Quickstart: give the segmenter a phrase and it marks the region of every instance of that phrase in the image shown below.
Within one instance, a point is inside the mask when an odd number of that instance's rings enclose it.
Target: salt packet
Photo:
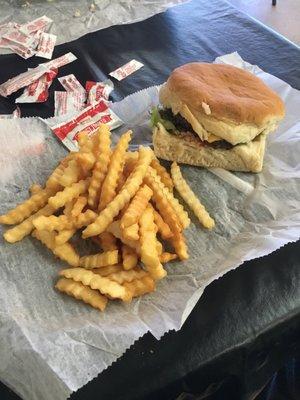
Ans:
[[[39,65],[35,68],[31,69],[12,78],[5,82],[0,85],[0,95],[6,97],[20,89],[29,85],[40,78],[44,73],[49,71],[54,68],[58,68],[72,62],[78,58],[72,53],[70,52],[62,56],[48,62]]]
[[[111,130],[112,130],[122,125],[122,120],[108,107],[107,103],[101,100],[97,104],[87,107],[71,118],[61,123],[53,125],[47,120],[42,120],[50,127],[52,131],[70,151],[74,151],[78,150],[77,138],[80,131],[85,131],[89,136],[96,132],[100,124],[108,124]]]
[[[49,95],[49,88],[51,85],[58,72],[58,68],[54,68],[44,74],[38,79],[25,88],[23,94],[16,99],[15,103],[39,103],[44,102],[48,99]]]
[[[134,59],[124,65],[120,67],[114,71],[109,73],[109,75],[113,77],[119,81],[123,80],[125,78],[138,70],[144,66],[142,63]]]
[[[87,94],[87,105],[91,105],[96,103],[100,101],[102,99],[108,100],[109,96],[111,92],[114,88],[114,83],[110,80],[106,80],[102,82],[87,81],[85,87]]]
[[[35,55],[39,57],[45,58],[50,60],[52,57],[53,52],[57,38],[57,36],[56,35],[44,32],[41,32],[39,42],[36,51]]]
[[[54,116],[60,116],[65,114],[69,114],[77,112],[83,110],[85,106],[85,93],[78,91],[54,91]]]
[[[69,92],[80,91],[85,93],[86,91],[85,89],[77,79],[74,74],[69,74],[69,75],[58,78],[59,81],[66,91]]]

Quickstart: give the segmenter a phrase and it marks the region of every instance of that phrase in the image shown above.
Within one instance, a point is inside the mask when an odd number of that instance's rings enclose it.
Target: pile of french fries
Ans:
[[[167,273],[163,264],[175,259],[185,260],[189,257],[183,230],[191,224],[188,214],[173,193],[174,185],[201,222],[203,226],[210,229],[214,226],[214,222],[186,183],[177,164],[173,163],[171,170],[172,177],[159,162],[150,148],[141,146],[138,151],[132,152],[127,149],[133,132],[129,131],[121,136],[115,147],[111,149],[111,134],[107,125],[101,125],[96,134],[90,138],[83,132],[78,135],[79,152],[70,152],[59,164],[48,178],[44,188],[34,183],[30,189],[30,198],[0,217],[0,224],[17,224],[4,233],[4,238],[11,243],[17,242],[30,234],[41,242],[59,259],[69,264],[70,267],[60,271],[56,288],[60,291],[81,300],[102,311],[106,308],[108,300],[119,299],[127,303],[134,298],[153,291],[157,281],[165,277]],[[72,243],[79,230],[83,240],[93,240],[99,247],[99,252],[92,255],[80,256]],[[173,248],[172,252],[164,250],[166,246]]]

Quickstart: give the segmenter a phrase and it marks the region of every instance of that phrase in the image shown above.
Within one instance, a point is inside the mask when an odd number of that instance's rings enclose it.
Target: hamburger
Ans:
[[[167,81],[160,89],[159,96],[161,106],[152,110],[153,140],[155,153],[157,157],[167,160],[199,166],[208,167],[218,167],[234,171],[243,171],[260,172],[262,168],[266,141],[266,136],[277,128],[279,122],[285,115],[284,105],[280,97],[257,77],[247,71],[228,65],[195,62],[181,66],[173,71]]]

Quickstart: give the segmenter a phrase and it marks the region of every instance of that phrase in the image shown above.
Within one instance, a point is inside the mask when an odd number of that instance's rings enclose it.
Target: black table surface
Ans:
[[[206,290],[181,330],[167,334],[158,342],[149,334],[145,335],[115,363],[90,383],[71,396],[73,400],[110,399],[175,399],[181,392],[198,393],[205,398],[228,382],[234,384],[235,391],[229,395],[224,388],[222,399],[248,399],[265,385],[275,371],[283,365],[287,358],[300,354],[300,241],[287,245],[268,256],[245,263],[239,268],[211,284]],[[143,62],[146,66],[121,82],[116,82],[112,98],[116,101],[133,92],[152,85],[162,83],[176,66],[196,60],[209,61],[220,55],[236,51],[246,60],[283,79],[296,88],[300,89],[300,55],[297,47],[264,26],[244,15],[222,0],[202,1],[195,0],[138,23],[108,28],[85,36],[73,42],[55,47],[54,58],[71,50],[79,59],[60,69],[59,77],[73,72],[83,84],[88,80],[103,80],[115,68],[134,58]],[[0,83],[45,60],[35,58],[25,61],[14,55],[1,55],[0,60]],[[45,104],[21,105],[22,116],[39,116],[48,117],[53,115],[53,91],[62,89],[56,79],[50,91],[50,98]],[[15,107],[14,101],[19,92],[6,99],[0,97],[0,113],[10,113]],[[0,399],[14,399],[18,397],[2,386],[0,390]]]

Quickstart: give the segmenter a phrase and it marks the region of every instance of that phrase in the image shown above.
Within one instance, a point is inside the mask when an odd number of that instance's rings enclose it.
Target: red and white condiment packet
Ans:
[[[45,73],[37,80],[33,82],[28,86],[25,89],[22,95],[16,99],[15,103],[39,103],[44,102],[48,99],[49,93],[49,88],[57,74],[58,70],[59,69],[55,68]]]
[[[5,82],[0,85],[0,95],[5,97],[15,92],[20,89],[29,85],[40,78],[44,73],[49,71],[54,68],[58,68],[72,62],[78,58],[72,53],[68,53],[58,58],[42,64],[39,64],[36,68],[30,69],[27,71],[12,78]]]
[[[45,32],[41,32],[38,45],[37,46],[36,52],[36,56],[48,59],[51,59],[55,45],[57,37],[56,35],[47,33]]]
[[[64,91],[55,91],[54,96],[54,105],[55,103],[54,116],[58,116],[70,113],[74,113],[83,110],[85,106],[85,93],[78,91],[73,91],[68,92]]]
[[[72,74],[58,78],[59,81],[64,88],[67,92],[72,92],[76,91],[84,93],[86,92],[85,89],[77,79],[74,74]]]
[[[45,121],[50,127],[53,132],[63,143],[70,151],[76,151],[78,148],[77,138],[79,132],[84,131],[91,135],[96,131],[101,123],[104,123],[109,125],[112,130],[122,125],[122,121],[113,111],[109,109],[107,105],[104,101],[101,101],[96,104],[87,107],[77,115],[72,117],[71,119],[57,125],[51,126],[49,122],[46,119]]]
[[[21,116],[21,111],[19,107],[17,106],[15,110],[14,110],[12,114],[0,114],[0,120],[3,119],[9,119],[20,118]]]
[[[45,30],[49,29],[50,25],[52,24],[53,20],[44,15],[44,16],[38,18],[34,20],[20,26],[19,29],[22,33],[26,35],[30,35],[30,34],[38,31],[39,30],[45,31]]]
[[[113,81],[109,80],[105,80],[107,81],[99,82],[87,81],[85,87],[85,88],[87,92],[87,105],[91,105],[96,103],[100,101],[102,99],[108,100],[110,94],[114,87]]]
[[[109,75],[113,77],[119,81],[123,80],[125,78],[138,70],[144,66],[142,63],[134,59],[124,65],[120,67],[114,71],[109,73]]]

